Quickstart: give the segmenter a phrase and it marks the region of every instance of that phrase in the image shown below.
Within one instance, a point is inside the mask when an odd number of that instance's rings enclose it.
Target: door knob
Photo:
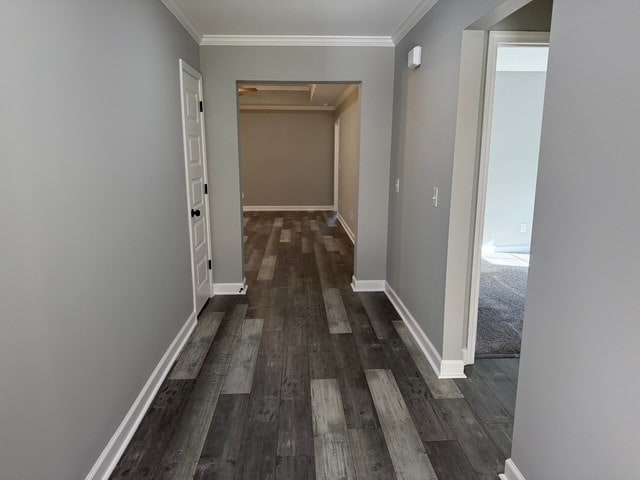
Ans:
[[[195,216],[200,216],[200,211],[199,209],[193,210],[195,209],[191,209],[191,217],[193,218]]]

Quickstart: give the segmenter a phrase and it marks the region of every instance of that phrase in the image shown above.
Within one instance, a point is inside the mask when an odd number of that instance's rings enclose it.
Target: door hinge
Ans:
[[[203,112],[203,101],[200,101],[199,104],[199,108],[200,112]]]
[[[208,260],[208,269],[211,270],[212,268],[212,261],[210,260]]]
[[[208,194],[208,184],[204,184],[204,193],[207,194]]]

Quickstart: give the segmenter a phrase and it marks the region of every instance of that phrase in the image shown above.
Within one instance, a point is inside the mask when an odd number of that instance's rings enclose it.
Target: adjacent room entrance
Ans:
[[[479,178],[469,322],[469,350],[477,358],[519,356],[525,306],[536,184],[548,51],[548,34],[524,32],[490,32],[488,56],[482,142]]]

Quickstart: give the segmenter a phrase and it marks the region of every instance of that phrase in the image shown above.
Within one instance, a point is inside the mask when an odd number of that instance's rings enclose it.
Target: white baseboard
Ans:
[[[439,378],[443,379],[447,379],[466,378],[464,371],[465,362],[462,360],[442,360],[441,363]]]
[[[353,276],[351,285],[353,292],[381,292],[385,291],[385,280],[357,280],[355,276]]]
[[[263,206],[244,206],[242,211],[249,212],[272,211],[331,211],[335,210],[333,205],[288,205],[281,206],[265,205]]]
[[[519,470],[511,458],[508,458],[505,463],[505,473],[499,475],[500,480],[526,480],[523,474]]]
[[[213,283],[213,295],[243,295],[247,293],[248,288],[245,277],[241,283]]]
[[[339,212],[336,212],[339,221],[345,231],[347,235],[354,245],[355,245],[355,235],[348,225]]]
[[[447,360],[443,361],[440,355],[429,338],[419,325],[417,321],[390,285],[385,281],[385,292],[390,301],[393,305],[417,343],[422,352],[439,378],[443,379],[448,378],[466,378],[463,369],[465,364],[461,360],[457,361]]]
[[[112,473],[157,393],[164,380],[187,341],[196,325],[196,313],[192,312],[162,357],[114,434],[84,480],[107,480]]]

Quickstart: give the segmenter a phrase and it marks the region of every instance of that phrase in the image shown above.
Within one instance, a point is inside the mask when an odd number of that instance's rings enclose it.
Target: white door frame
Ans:
[[[190,75],[198,80],[199,95],[201,100],[203,100],[203,96],[202,75],[195,69],[182,59],[179,59],[179,81],[181,113],[181,121],[183,141],[183,152],[185,172],[186,198],[186,212],[190,220],[189,188],[188,157],[186,133],[186,128],[184,116],[183,71]],[[197,316],[197,287],[195,281],[193,239],[193,226],[191,220],[188,221],[192,286],[194,310]],[[206,223],[206,231],[208,247],[207,256],[212,261],[211,229],[209,199],[208,192],[205,196],[204,218]],[[201,129],[203,168],[203,176],[206,184],[209,185],[208,179],[206,147],[204,117],[204,113],[201,111]],[[213,280],[212,269],[209,273],[209,297],[213,297]]]
[[[479,165],[474,232],[472,250],[472,261],[470,277],[470,290],[468,310],[468,329],[467,342],[464,361],[466,365],[474,363],[475,357],[480,287],[480,273],[485,217],[491,133],[496,75],[497,53],[498,47],[503,45],[520,46],[540,46],[549,44],[549,32],[524,32],[490,31],[487,57],[483,119]]]
[[[341,121],[339,117],[334,124],[334,210],[338,213],[339,205],[339,181],[340,159],[340,125]]]

